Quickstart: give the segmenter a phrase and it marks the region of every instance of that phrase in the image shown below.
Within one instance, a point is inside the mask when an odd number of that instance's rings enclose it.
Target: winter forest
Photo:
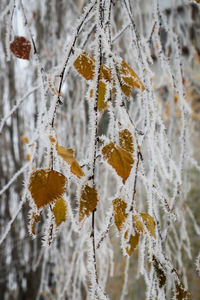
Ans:
[[[200,98],[200,0],[36,0],[0,0],[0,300],[165,300],[200,299]]]

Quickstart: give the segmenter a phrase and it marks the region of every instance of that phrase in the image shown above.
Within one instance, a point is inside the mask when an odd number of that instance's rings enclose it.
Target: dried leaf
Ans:
[[[31,160],[31,156],[30,153],[27,153],[26,156],[26,160],[29,161]]]
[[[134,215],[133,218],[134,227],[136,231],[140,233],[144,233],[145,231],[144,226],[142,222],[137,215]]]
[[[35,231],[35,226],[40,220],[40,215],[39,215],[35,213],[33,213],[31,217],[31,223],[30,221],[31,227],[31,232],[34,236],[36,234]]]
[[[131,153],[135,152],[134,151],[133,142],[133,137],[131,133],[126,129],[119,132],[119,142],[121,147],[125,150]]]
[[[127,95],[128,99],[131,95],[132,88],[125,84],[121,83],[120,84],[122,92],[125,94],[126,97]]]
[[[140,79],[130,66],[123,60],[122,61],[119,70],[120,79],[122,80],[122,83],[128,86],[133,88],[136,87],[144,91],[144,86]]]
[[[81,193],[80,205],[79,222],[80,222],[86,217],[88,217],[92,211],[96,208],[98,200],[98,195],[96,190],[87,185],[86,185],[82,188]]]
[[[101,65],[100,72],[100,79],[103,79],[110,82],[114,79],[112,77],[112,73],[111,69],[110,69],[104,65]]]
[[[76,160],[74,160],[71,165],[70,169],[73,174],[74,174],[79,178],[83,177],[85,175],[83,171],[80,166]]]
[[[155,256],[153,256],[153,264],[156,274],[156,275],[158,279],[159,284],[159,288],[161,288],[165,285],[166,281],[166,275],[162,267],[161,263],[157,260]]]
[[[62,174],[56,171],[47,169],[39,169],[31,174],[29,186],[29,189],[33,199],[38,209],[53,202],[62,196],[66,189],[66,181],[67,181],[66,177]]]
[[[84,51],[77,57],[77,58],[74,63],[74,66],[75,68],[78,72],[80,74],[87,80],[91,80],[94,78],[95,70],[95,62],[94,58]]]
[[[31,45],[30,41],[25,38],[26,37],[20,36],[15,36],[14,40],[11,44],[10,42],[10,49],[15,56],[22,59],[27,59],[28,61],[30,57]]]
[[[176,286],[176,299],[179,300],[185,300],[189,298],[191,294],[190,293],[187,289],[186,291],[186,289],[181,281],[180,282],[179,284],[177,281]]]
[[[140,213],[141,216],[148,230],[152,237],[154,237],[154,239],[156,239],[155,230],[155,222],[153,218],[153,217],[148,214],[144,213]]]
[[[133,252],[137,246],[139,242],[139,236],[140,236],[136,231],[135,235],[131,235],[129,240],[128,243],[130,245],[125,248],[128,255],[130,256]],[[125,236],[127,236],[127,232],[126,231]]]
[[[53,207],[52,211],[54,215],[55,219],[56,226],[60,226],[61,223],[66,221],[67,217],[67,204],[65,200],[62,197],[58,199]]]
[[[57,144],[56,150],[57,148],[58,155],[60,155],[63,159],[64,160],[69,164],[71,164],[75,159],[75,152],[74,150],[70,148],[66,148],[62,146],[58,146]]]
[[[25,135],[21,137],[21,141],[24,143],[28,144],[29,142],[28,136],[27,138]]]
[[[105,101],[106,91],[106,83],[101,80],[99,82],[98,96],[97,103],[97,107],[100,112],[104,111],[107,107],[107,102]]]
[[[102,152],[104,158],[115,170],[119,176],[123,179],[123,183],[125,183],[125,182],[129,176],[131,170],[133,165],[134,161],[131,154],[122,148],[118,146],[117,146],[112,142],[107,145],[103,147]]]
[[[114,221],[116,226],[119,231],[123,228],[124,223],[127,217],[126,210],[127,205],[122,199],[118,198],[117,198],[112,201],[113,205],[114,215]]]

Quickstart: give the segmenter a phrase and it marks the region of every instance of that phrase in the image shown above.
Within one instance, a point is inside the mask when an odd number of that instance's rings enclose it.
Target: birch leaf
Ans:
[[[136,87],[144,91],[144,86],[140,79],[130,66],[123,60],[122,60],[119,71],[120,77],[120,78],[124,84],[128,86],[133,88]]]
[[[124,223],[127,217],[126,210],[127,205],[122,199],[118,198],[117,198],[112,201],[113,205],[114,213],[114,221],[116,226],[119,231],[123,228]]]
[[[143,220],[144,221],[147,228],[152,237],[154,237],[154,239],[156,239],[155,230],[155,222],[153,218],[153,217],[148,214],[144,213],[140,213],[141,216]]]
[[[94,58],[84,51],[77,57],[77,58],[74,63],[74,66],[75,68],[78,72],[80,74],[87,80],[91,80],[94,78],[95,70],[95,62]]]
[[[128,99],[131,95],[132,88],[125,84],[121,83],[120,84],[122,92],[125,94],[126,97],[127,95]]]
[[[70,168],[71,172],[79,178],[83,177],[85,175],[83,171],[80,166],[76,160],[75,159],[72,163]]]
[[[56,171],[47,169],[39,169],[31,174],[29,186],[29,189],[33,199],[38,209],[53,202],[62,196],[66,189],[66,184],[67,180],[65,176],[62,174]]]
[[[102,63],[100,70],[100,79],[103,79],[107,81],[111,82],[113,78],[112,79],[112,74],[111,69],[110,69],[104,65]]]
[[[57,144],[56,150],[57,148],[58,155],[60,155],[63,159],[64,160],[69,164],[71,164],[75,159],[75,152],[74,150],[70,148],[66,148],[62,146],[58,146]]]
[[[133,217],[133,221],[135,229],[137,232],[144,233],[145,232],[143,223],[142,222],[137,215],[134,215]]]
[[[29,60],[30,57],[31,45],[30,41],[25,38],[26,37],[20,36],[15,36],[14,40],[11,44],[10,42],[10,49],[13,54],[18,58]]]
[[[157,257],[153,256],[153,264],[156,274],[156,275],[158,279],[159,284],[159,288],[161,288],[165,285],[166,281],[166,277],[165,272],[164,272],[162,267],[160,263],[156,258]]]
[[[112,142],[107,145],[103,147],[102,152],[104,158],[115,170],[119,176],[123,179],[123,184],[126,181],[130,174],[134,161],[131,154],[122,148],[118,146],[117,146]]]
[[[98,96],[97,103],[97,107],[100,112],[104,111],[107,107],[107,102],[105,101],[106,91],[106,83],[101,80],[99,82]]]
[[[130,256],[133,252],[137,246],[139,242],[139,235],[136,231],[135,235],[131,235],[128,243],[130,245],[125,248],[128,255]],[[127,232],[124,234],[127,235]]]
[[[81,193],[80,205],[79,222],[80,222],[86,217],[88,217],[96,207],[97,205],[98,199],[98,195],[96,190],[87,185],[86,185],[82,188]]]
[[[27,136],[23,135],[21,138],[21,141],[26,144],[30,143],[29,142],[29,140]]]
[[[58,199],[54,205],[52,211],[54,215],[55,219],[56,226],[60,226],[61,223],[66,221],[67,217],[67,204],[65,200],[62,197]]]
[[[133,142],[133,137],[131,133],[126,129],[119,132],[119,142],[121,147],[125,150],[131,153],[135,152],[134,151]]]
[[[191,293],[187,290],[185,288],[182,282],[180,280],[180,283],[176,283],[176,299],[179,300],[185,300],[189,298],[190,294]]]
[[[31,232],[34,236],[36,234],[35,231],[35,226],[40,220],[40,215],[39,215],[35,213],[33,213],[31,217],[31,223],[30,221],[31,228]]]

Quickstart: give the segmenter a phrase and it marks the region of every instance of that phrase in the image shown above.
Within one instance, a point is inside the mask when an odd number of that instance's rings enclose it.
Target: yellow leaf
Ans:
[[[35,226],[40,220],[40,215],[38,215],[35,213],[33,213],[31,217],[31,224],[30,222],[31,226],[31,231],[34,236],[35,234]]]
[[[28,144],[29,143],[29,139],[24,135],[21,137],[21,141],[24,143]]]
[[[26,155],[26,160],[29,161],[31,160],[31,156],[28,152]]]
[[[33,199],[38,209],[53,202],[62,196],[66,189],[66,184],[67,180],[65,176],[62,174],[56,171],[47,169],[39,169],[31,174],[29,186],[29,189]]]
[[[144,233],[145,232],[143,222],[142,224],[142,220],[141,222],[139,218],[137,215],[134,215],[133,218],[134,227],[137,232]]]
[[[96,208],[98,200],[98,195],[96,190],[87,185],[86,185],[82,188],[81,193],[80,205],[79,222],[80,222],[86,217],[88,217],[92,211]]]
[[[121,89],[122,91],[125,95],[126,96],[129,98],[131,95],[132,88],[127,85],[123,83],[120,83]]]
[[[73,174],[74,174],[79,178],[80,178],[85,175],[83,171],[80,166],[76,160],[74,160],[71,165],[70,169]]]
[[[56,142],[56,140],[53,136],[49,136],[49,139],[52,144]]]
[[[99,82],[98,96],[97,103],[98,110],[101,112],[104,111],[107,107],[107,102],[105,102],[106,90],[106,83],[101,80]]]
[[[123,60],[122,59],[121,65],[119,71],[120,78],[124,84],[128,85],[130,87],[136,87],[144,91],[144,86],[140,79],[130,66]]]
[[[118,146],[117,146],[112,142],[107,145],[103,147],[102,152],[104,159],[106,159],[109,164],[113,167],[119,176],[123,179],[123,184],[126,181],[130,174],[134,161],[131,154],[122,148]]]
[[[71,164],[75,159],[75,152],[74,150],[70,148],[66,148],[62,146],[58,146],[57,144],[56,150],[57,148],[58,155],[60,155],[63,159],[64,160],[69,164]]]
[[[77,58],[74,63],[74,66],[77,71],[87,80],[91,80],[94,78],[95,70],[95,62],[94,58],[84,51],[77,57]]]
[[[121,147],[125,150],[131,153],[135,152],[134,151],[133,142],[133,137],[131,133],[126,129],[119,132],[119,142]]]
[[[107,81],[111,82],[113,78],[112,79],[112,74],[111,69],[110,69],[104,65],[101,65],[100,72],[100,79],[103,79]]]
[[[136,231],[135,235],[131,235],[129,240],[128,243],[130,245],[125,248],[128,255],[130,256],[133,252],[137,246],[139,242],[139,235]],[[125,239],[127,235],[127,231],[125,234]]]
[[[57,148],[58,155],[60,155],[63,159],[64,160],[71,166],[70,168],[71,172],[77,176],[79,178],[80,178],[85,175],[83,171],[78,163],[75,159],[75,151],[73,149],[69,148],[67,148],[60,146],[57,145],[56,150]]]
[[[144,213],[140,213],[141,216],[148,230],[152,237],[154,237],[156,240],[155,229],[155,222],[153,218],[153,217],[148,214]]]
[[[67,215],[67,204],[65,200],[62,197],[58,199],[53,207],[52,211],[54,215],[55,219],[56,226],[59,226],[61,223],[66,221]]]
[[[114,213],[114,221],[116,226],[119,231],[123,228],[123,225],[127,217],[126,210],[127,205],[122,199],[118,198],[117,198],[112,201],[113,205]]]

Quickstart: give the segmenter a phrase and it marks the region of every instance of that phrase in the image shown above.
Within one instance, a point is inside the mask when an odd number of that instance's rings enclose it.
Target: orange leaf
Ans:
[[[32,196],[33,199],[38,209],[53,202],[62,196],[66,189],[66,184],[67,180],[65,176],[62,174],[56,171],[47,169],[39,169],[31,174],[29,186],[28,187]]]
[[[121,65],[119,71],[120,78],[122,81],[122,83],[130,87],[135,87],[140,88],[143,92],[145,88],[143,84],[140,79],[130,66],[123,60],[122,59]]]
[[[135,152],[134,151],[133,142],[133,137],[131,133],[126,129],[119,132],[119,142],[121,147],[125,150],[131,153]]]
[[[148,214],[144,213],[140,213],[141,216],[148,230],[152,237],[153,235],[154,239],[156,239],[155,230],[155,222],[153,218],[153,217]]]
[[[114,213],[114,221],[116,226],[119,231],[123,228],[124,223],[127,217],[126,210],[127,205],[122,199],[118,198],[117,198],[112,201],[113,205]]]
[[[86,217],[88,217],[92,211],[96,208],[98,200],[98,195],[96,190],[87,185],[86,185],[82,188],[81,193],[80,205],[79,222],[80,222]]]
[[[75,157],[75,152],[74,150],[70,148],[66,148],[62,146],[58,146],[57,144],[56,150],[57,148],[58,155],[60,155],[63,159],[64,160],[69,164],[70,164],[74,161]]]
[[[59,226],[61,223],[66,221],[67,217],[67,204],[65,200],[62,197],[58,199],[54,205],[52,211],[54,215],[55,219],[56,226]]]
[[[74,160],[71,165],[70,169],[73,174],[74,174],[79,178],[80,178],[85,175],[83,171],[80,166],[76,160]]]
[[[139,238],[140,236],[136,231],[135,235],[131,235],[129,240],[128,243],[130,245],[125,248],[128,255],[130,256],[133,252],[137,246],[139,242]],[[127,235],[127,231],[125,234],[125,239]]]
[[[77,58],[74,63],[74,66],[75,68],[78,72],[80,74],[87,80],[91,80],[94,78],[95,70],[95,62],[94,58],[84,51],[77,57]]]
[[[26,37],[20,36],[15,36],[14,40],[11,44],[10,42],[10,49],[15,56],[19,58],[29,60],[30,56],[31,45],[30,41],[25,38]]]
[[[29,139],[24,135],[21,137],[21,141],[24,143],[28,144],[29,143]]]
[[[112,141],[111,143],[103,147],[102,152],[104,158],[115,170],[119,176],[123,179],[123,184],[126,181],[130,174],[134,161],[131,154],[122,148],[118,146],[116,146]]]
[[[120,82],[122,92],[125,94],[126,97],[127,95],[128,99],[131,95],[132,88],[125,84],[121,83]]]
[[[100,79],[103,79],[110,82],[113,80],[112,75],[111,69],[110,69],[104,65],[101,65],[100,72]]]

